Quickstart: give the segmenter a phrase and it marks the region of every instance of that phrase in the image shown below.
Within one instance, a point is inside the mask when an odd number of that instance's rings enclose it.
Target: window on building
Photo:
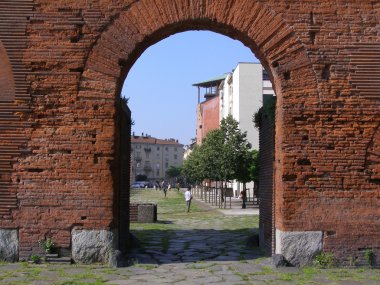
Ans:
[[[160,148],[161,147],[157,146],[157,150],[160,150]]]
[[[159,176],[159,170],[156,171],[156,176]]]
[[[178,158],[176,153],[175,155],[174,153],[174,159],[176,160]]]
[[[166,145],[165,150],[168,151],[168,147]]]
[[[168,168],[168,162],[166,162],[165,165],[166,168]]]

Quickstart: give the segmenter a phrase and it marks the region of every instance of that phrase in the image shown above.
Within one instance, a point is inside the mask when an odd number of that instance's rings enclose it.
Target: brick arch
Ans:
[[[302,249],[306,242],[336,253],[338,258],[347,260],[348,255],[363,257],[365,248],[373,249],[376,256],[380,256],[379,189],[377,182],[378,165],[369,153],[377,153],[379,114],[378,93],[380,38],[377,31],[379,6],[368,1],[318,0],[301,1],[279,0],[136,0],[114,1],[61,0],[57,1],[33,0],[29,1],[4,1],[5,16],[0,19],[0,38],[7,50],[14,72],[16,100],[1,104],[1,130],[8,129],[8,133],[0,132],[0,159],[0,168],[0,197],[6,190],[13,206],[0,209],[0,229],[12,229],[20,238],[19,258],[26,258],[38,248],[35,241],[51,234],[58,246],[66,250],[74,248],[74,237],[88,234],[87,238],[106,232],[110,242],[114,230],[126,225],[117,225],[117,173],[121,170],[118,153],[121,147],[118,96],[124,79],[133,63],[148,46],[174,33],[194,29],[212,30],[239,40],[251,48],[271,74],[278,96],[276,135],[275,180],[276,228],[282,249]],[[85,252],[93,247],[90,243],[80,245]],[[295,252],[301,258],[306,254]]]
[[[277,95],[276,148],[276,160],[277,164],[275,178],[276,182],[276,222],[272,214],[273,196],[267,204],[267,208],[262,209],[262,216],[266,216],[265,229],[271,237],[265,243],[268,251],[274,251],[274,221],[278,229],[285,230],[282,212],[287,210],[282,202],[283,190],[287,187],[283,182],[283,165],[292,163],[285,155],[282,146],[291,132],[283,133],[283,122],[291,120],[291,116],[303,111],[303,106],[319,102],[316,74],[308,57],[305,46],[291,27],[286,23],[282,17],[264,4],[251,1],[240,2],[220,1],[216,4],[205,5],[203,9],[186,5],[186,1],[173,1],[164,6],[160,6],[153,1],[139,1],[131,6],[128,10],[121,12],[105,30],[92,48],[86,61],[79,87],[78,98],[84,98],[93,97],[104,92],[105,85],[109,99],[117,97],[121,90],[123,82],[133,64],[148,47],[165,38],[176,33],[191,30],[210,30],[238,40],[250,48],[270,74]],[[304,90],[308,90],[308,97],[304,97]],[[294,106],[295,101],[299,103],[300,108]],[[289,110],[285,114],[282,110]]]
[[[92,76],[87,72],[104,74],[110,79],[120,82],[120,78],[124,79],[129,70],[145,49],[159,41],[176,33],[192,30],[210,30],[238,40],[250,48],[255,55],[269,72],[278,94],[282,92],[284,85],[288,90],[291,85],[301,88],[307,86],[317,90],[317,77],[309,59],[303,43],[294,31],[277,12],[261,3],[247,1],[243,3],[225,1],[221,3],[205,5],[204,9],[190,5],[185,1],[170,2],[163,8],[151,1],[139,1],[119,14],[115,18],[106,28],[92,48],[86,61],[81,83],[91,81]],[[299,86],[300,82],[295,83],[297,73],[303,74],[303,78],[307,78],[312,80],[302,80],[307,83]],[[293,84],[284,79],[284,75],[294,72]],[[82,87],[86,88],[85,83]]]
[[[14,100],[15,96],[15,84],[13,76],[12,67],[9,60],[7,53],[1,41],[0,42],[0,91],[1,89],[0,96],[0,100],[3,101],[10,101]]]

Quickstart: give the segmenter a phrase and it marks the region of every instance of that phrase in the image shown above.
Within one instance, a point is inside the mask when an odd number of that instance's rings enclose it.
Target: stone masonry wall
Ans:
[[[0,125],[2,140],[0,147],[0,229],[19,229],[20,258],[27,258],[35,249],[37,240],[50,235],[59,247],[69,248],[72,230],[112,230],[118,227],[115,188],[119,180],[117,113],[118,99],[123,81],[131,67],[145,49],[168,36],[187,30],[211,30],[239,40],[252,50],[268,71],[277,95],[275,151],[275,228],[284,232],[323,231],[323,250],[332,251],[343,260],[370,247],[380,256],[379,139],[378,130],[380,122],[379,77],[380,49],[379,24],[380,2],[367,0],[301,1],[277,0],[193,0],[116,0],[93,1],[79,0],[5,0],[0,2],[0,38],[10,62],[15,83],[15,100],[0,103]],[[7,27],[16,28],[12,35]]]

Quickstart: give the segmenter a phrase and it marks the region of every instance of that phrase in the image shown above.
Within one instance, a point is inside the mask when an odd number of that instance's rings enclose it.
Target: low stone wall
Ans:
[[[147,203],[143,203],[145,204],[130,204],[130,220],[131,222],[152,223],[157,221],[157,204]]]

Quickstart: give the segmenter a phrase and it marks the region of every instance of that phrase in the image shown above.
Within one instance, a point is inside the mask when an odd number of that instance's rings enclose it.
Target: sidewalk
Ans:
[[[205,202],[205,201],[194,195],[193,196],[193,201],[199,205],[210,208],[215,209],[221,213],[226,216],[231,216],[252,215],[259,215],[259,206],[257,205],[253,205],[252,202],[247,202],[246,205],[246,209],[242,209],[242,200],[239,198],[231,197],[231,209],[230,206],[230,202],[229,197],[227,197],[226,206],[226,208],[221,208],[217,205],[212,205],[212,203]],[[186,190],[184,187],[182,190],[184,193]]]

